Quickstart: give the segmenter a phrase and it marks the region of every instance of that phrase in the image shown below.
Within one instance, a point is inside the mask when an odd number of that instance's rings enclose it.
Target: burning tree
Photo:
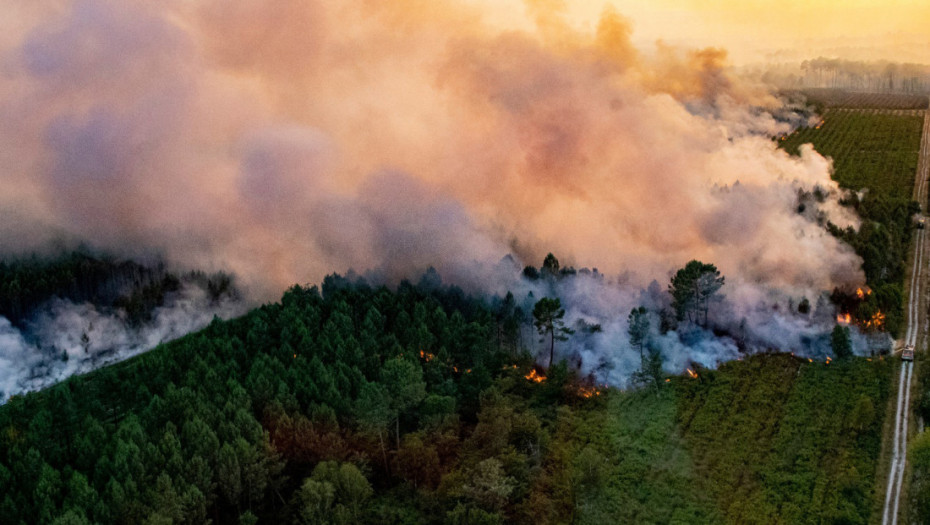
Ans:
[[[574,331],[565,327],[563,319],[566,311],[561,307],[561,301],[557,298],[552,298],[544,297],[536,303],[533,310],[534,324],[544,341],[547,334],[550,336],[550,353],[549,366],[551,367],[553,363],[554,353],[554,344],[555,340],[565,341],[568,335]]]
[[[686,320],[706,328],[710,302],[724,283],[724,279],[715,265],[692,260],[673,277],[669,286],[669,290],[673,299],[673,305],[679,320]]]

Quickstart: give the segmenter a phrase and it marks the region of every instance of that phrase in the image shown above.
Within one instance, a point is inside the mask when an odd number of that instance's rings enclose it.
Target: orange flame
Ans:
[[[885,323],[886,315],[879,311],[871,316],[871,318],[863,323],[866,328],[874,327],[879,328]]]
[[[530,373],[524,376],[528,380],[533,382],[540,383],[546,380],[546,376],[537,373],[534,368]]]
[[[696,372],[689,368],[688,367],[687,372],[691,378],[696,378],[698,377],[698,373],[697,375]]]
[[[837,317],[837,322],[843,324],[850,324],[851,322],[851,315],[848,313],[844,314],[838,314]]]
[[[583,387],[579,387],[578,392],[579,395],[585,398],[589,398],[601,395],[601,392],[594,387],[587,387],[581,386]]]
[[[436,357],[435,356],[435,355],[431,353],[420,350],[419,354],[421,359],[423,359],[427,362],[429,362]]]
[[[857,297],[860,299],[864,299],[865,295],[865,294],[862,288],[857,288],[856,293]]]

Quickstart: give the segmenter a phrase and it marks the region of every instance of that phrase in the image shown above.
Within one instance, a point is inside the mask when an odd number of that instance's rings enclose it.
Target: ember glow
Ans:
[[[601,395],[601,391],[595,387],[591,386],[580,386],[577,391],[578,395],[582,397],[587,399]]]

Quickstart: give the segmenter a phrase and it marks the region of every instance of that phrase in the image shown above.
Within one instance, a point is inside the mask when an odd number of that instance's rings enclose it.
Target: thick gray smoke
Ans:
[[[551,250],[575,266],[597,266],[622,285],[589,283],[589,291],[560,290],[573,316],[598,316],[607,328],[580,349],[585,369],[613,360],[619,384],[629,369],[623,353],[625,314],[652,280],[665,283],[670,273],[692,258],[714,263],[727,275],[728,315],[753,325],[761,346],[784,348],[807,334],[804,323],[766,318],[773,305],[863,281],[858,258],[809,217],[796,213],[798,192],[821,188],[829,197],[820,210],[842,228],[857,221],[838,205],[829,161],[808,148],[792,159],[768,139],[792,129],[784,106],[762,86],[732,76],[722,49],[680,50],[664,46],[656,57],[645,57],[630,43],[631,28],[621,15],[607,9],[592,32],[577,31],[564,22],[559,1],[527,1],[535,30],[503,31],[484,21],[480,10],[455,1],[271,0],[14,0],[17,21],[0,40],[0,242],[4,251],[28,249],[53,238],[83,238],[96,247],[129,256],[159,252],[180,266],[233,271],[255,298],[270,299],[292,283],[317,282],[330,272],[378,267],[389,282],[435,266],[446,280],[493,294],[520,284],[495,273],[500,256],[511,252],[521,261],[538,261]],[[735,355],[729,342],[678,334],[682,357],[667,360],[675,368],[688,359],[708,363]],[[792,335],[772,336],[783,326],[796,328]]]

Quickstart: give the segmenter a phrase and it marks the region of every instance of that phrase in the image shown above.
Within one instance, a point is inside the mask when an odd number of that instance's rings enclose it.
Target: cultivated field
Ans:
[[[920,173],[922,135],[926,130],[926,97],[876,94],[871,95],[822,90],[807,97],[822,113],[822,119],[813,126],[800,129],[791,135],[778,138],[780,146],[792,154],[797,154],[802,144],[813,143],[815,150],[834,159],[834,177],[843,187],[857,191],[868,190],[851,199],[863,220],[860,230],[833,231],[853,246],[864,261],[863,267],[869,284],[875,292],[876,306],[888,315],[888,330],[900,338],[906,324],[908,343],[916,342],[923,296],[915,291],[922,279],[907,279],[911,284],[910,293],[901,286],[908,276],[904,262],[908,257],[913,228],[913,214],[919,210],[914,199],[926,206],[925,197],[915,190],[915,183],[927,180],[925,169]],[[882,454],[877,459],[872,448],[870,464],[878,468],[872,499],[871,523],[895,524],[898,515],[909,516],[923,523],[930,514],[930,508],[920,503],[929,493],[925,482],[930,461],[920,459],[930,454],[917,452],[921,445],[930,444],[930,440],[918,438],[908,454],[909,420],[910,365],[901,368],[896,405],[887,411],[896,415],[885,427],[886,439]],[[930,398],[926,386],[926,375],[917,364],[922,386],[917,397],[921,416],[927,416]],[[908,493],[905,460],[910,461],[916,457],[910,484],[913,488],[909,501],[899,497]],[[903,304],[908,297],[909,313],[905,314]],[[916,259],[912,275],[921,267]],[[861,473],[867,462],[856,468]]]
[[[887,197],[909,199],[912,193],[914,177],[917,167],[923,123],[922,111],[908,110],[863,110],[829,109],[818,126],[802,128],[780,140],[781,146],[790,153],[797,154],[800,144],[812,143],[818,152],[833,159],[835,171],[834,178],[844,187],[858,191],[866,188]]]

